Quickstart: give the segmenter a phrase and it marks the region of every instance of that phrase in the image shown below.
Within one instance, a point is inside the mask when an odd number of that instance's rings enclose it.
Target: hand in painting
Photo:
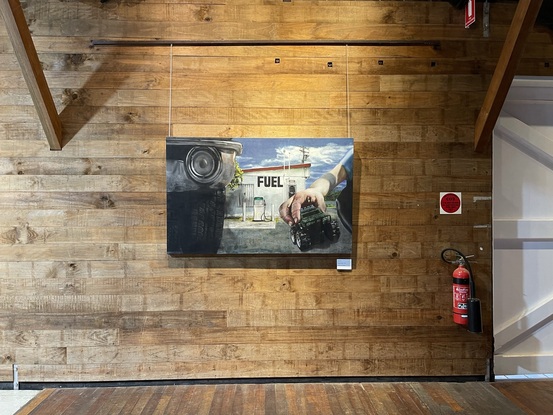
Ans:
[[[299,191],[286,201],[280,205],[279,212],[282,219],[291,226],[298,223],[301,218],[300,212],[302,207],[313,204],[324,212],[326,211],[326,206],[324,197],[340,183],[347,179],[347,172],[341,161],[332,169],[313,182],[311,186],[307,189]]]
[[[286,201],[280,205],[279,210],[280,215],[283,220],[290,225],[298,223],[301,219],[300,212],[302,207],[312,204],[318,207],[323,211],[326,211],[324,196],[318,189],[313,188],[309,188],[298,192],[291,197]]]

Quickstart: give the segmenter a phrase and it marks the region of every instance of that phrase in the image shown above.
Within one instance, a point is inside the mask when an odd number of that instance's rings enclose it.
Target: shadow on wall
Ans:
[[[129,76],[127,72],[114,73],[109,71],[109,65],[104,60],[96,68],[81,88],[67,88],[63,90],[61,97],[61,104],[63,108],[59,115],[63,128],[63,135],[62,148],[68,143],[101,111],[106,111],[105,106]],[[69,54],[65,55],[61,70],[66,71],[78,71],[96,61],[97,57],[93,54]],[[129,113],[121,121],[125,123],[133,122],[137,114]],[[101,90],[101,93],[96,92]]]

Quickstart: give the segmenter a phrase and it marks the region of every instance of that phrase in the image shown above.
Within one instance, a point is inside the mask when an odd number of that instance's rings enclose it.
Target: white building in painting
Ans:
[[[226,217],[240,217],[256,221],[272,221],[278,214],[278,209],[281,204],[295,193],[306,188],[306,181],[310,176],[311,163],[304,163],[295,165],[253,168],[243,170],[243,182],[236,190],[227,190]]]

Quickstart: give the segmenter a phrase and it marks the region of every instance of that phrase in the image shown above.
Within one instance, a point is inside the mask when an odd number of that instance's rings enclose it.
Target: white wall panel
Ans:
[[[553,269],[553,79],[515,79],[494,132],[493,222],[494,226],[494,308],[495,374],[553,373],[553,279],[550,274]]]

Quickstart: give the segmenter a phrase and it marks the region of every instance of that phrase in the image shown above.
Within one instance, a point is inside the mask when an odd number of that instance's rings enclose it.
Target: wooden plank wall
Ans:
[[[473,153],[474,124],[515,8],[514,4],[493,4],[491,38],[483,39],[480,28],[464,29],[463,14],[444,2],[411,1],[127,0],[27,0],[22,3],[69,142],[61,152],[50,152],[4,28],[0,26],[0,382],[12,382],[12,364],[18,364],[20,382],[43,382],[265,377],[483,375],[492,352],[491,331],[490,201],[491,179],[490,153]],[[334,271],[334,260],[254,257],[172,259],[165,254],[165,138],[171,128],[172,135],[234,137],[355,137],[355,268],[350,274]],[[443,43],[439,51],[430,47],[173,47],[171,76],[171,48],[88,47],[91,39],[141,39],[255,39],[438,39]],[[451,268],[439,260],[440,251],[448,245],[477,256],[477,284],[484,311],[484,335],[474,335],[451,323]],[[544,57],[552,54],[549,34],[535,32],[519,71],[528,74],[552,74]],[[463,191],[463,215],[439,216],[438,203],[439,191]],[[172,126],[169,122],[169,86],[172,78]]]

